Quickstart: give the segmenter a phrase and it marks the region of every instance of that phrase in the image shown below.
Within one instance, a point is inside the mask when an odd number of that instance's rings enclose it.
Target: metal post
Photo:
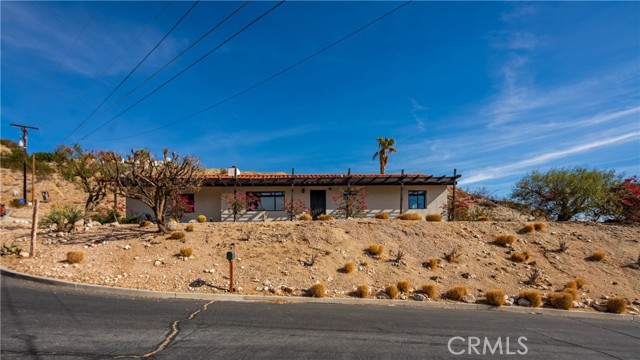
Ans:
[[[234,291],[233,286],[233,260],[229,260],[230,272],[230,279],[229,288],[229,292],[233,292]]]
[[[404,179],[404,169],[402,169],[401,172],[401,177],[400,200],[400,214],[404,213],[403,212],[403,197]]]
[[[350,206],[349,206],[352,199],[351,200],[350,182],[351,170],[352,169],[348,168],[347,188],[346,210],[346,216],[344,217],[348,218],[350,214]]]
[[[293,219],[293,209],[294,205],[293,201],[294,193],[294,185],[295,181],[294,174],[295,176],[294,168],[292,168],[291,174],[292,178],[291,189],[291,197],[290,201],[291,205],[290,214],[290,221],[294,220]]]
[[[449,218],[450,222],[451,221],[455,220],[455,205],[456,185],[456,181],[457,183],[456,177],[457,173],[457,169],[454,168],[453,177],[453,184],[452,203],[451,212]]]
[[[27,162],[28,156],[27,149],[28,133],[27,129],[39,130],[39,128],[35,127],[17,124],[11,124],[9,125],[21,128],[23,141],[23,148],[24,152],[23,159],[23,198],[26,203],[27,201],[27,181],[26,177],[27,169]]]
[[[237,218],[237,167],[233,165],[234,173],[234,206],[233,212],[234,218],[234,222],[236,222]]]

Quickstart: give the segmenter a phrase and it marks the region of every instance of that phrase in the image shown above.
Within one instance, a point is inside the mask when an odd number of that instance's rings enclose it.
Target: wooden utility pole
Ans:
[[[457,173],[457,169],[454,168],[453,179],[453,184],[452,203],[451,212],[449,218],[451,221],[455,220],[455,208],[456,204],[455,201],[456,191]]]
[[[31,198],[34,205],[35,207],[35,154],[32,154],[32,196]]]
[[[401,175],[400,194],[400,214],[404,213],[403,212],[403,200],[404,182],[404,169],[402,169],[401,171]]]
[[[26,203],[27,201],[27,180],[26,176],[27,170],[27,163],[28,155],[27,151],[28,131],[27,129],[39,130],[39,128],[25,125],[15,124],[11,123],[10,126],[19,127],[22,131],[22,140],[24,153],[23,160],[23,198]]]
[[[30,250],[29,255],[32,259],[35,256],[36,252],[36,242],[38,223],[39,200],[36,199],[34,202],[34,207],[32,221],[31,237],[30,246]]]

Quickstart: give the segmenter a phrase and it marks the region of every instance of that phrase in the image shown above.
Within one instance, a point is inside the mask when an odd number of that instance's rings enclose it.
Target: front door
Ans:
[[[326,190],[310,190],[310,200],[311,214],[314,220],[316,220],[318,216],[326,213]]]

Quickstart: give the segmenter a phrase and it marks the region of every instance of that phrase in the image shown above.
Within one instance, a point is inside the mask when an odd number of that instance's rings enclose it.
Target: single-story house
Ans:
[[[228,169],[227,174],[205,176],[203,185],[197,192],[184,194],[193,205],[193,212],[185,214],[182,221],[194,220],[201,214],[206,216],[209,221],[234,221],[233,213],[224,201],[223,194],[237,192],[252,194],[260,198],[259,207],[254,211],[248,211],[237,215],[237,221],[278,221],[290,220],[284,208],[284,199],[302,199],[314,217],[320,214],[336,215],[337,207],[333,199],[337,196],[342,196],[348,189],[359,187],[367,191],[365,217],[373,217],[380,212],[388,212],[392,218],[404,212],[416,212],[422,215],[431,214],[446,214],[447,188],[454,185],[461,175],[445,176],[436,176],[421,174],[330,174],[292,174],[263,174],[242,174],[236,167]],[[126,198],[127,214],[152,214],[150,208],[139,201]]]

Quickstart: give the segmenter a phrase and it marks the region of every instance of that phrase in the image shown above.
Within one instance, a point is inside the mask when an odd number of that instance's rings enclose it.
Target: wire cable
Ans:
[[[199,2],[201,0],[196,0],[194,3],[181,17],[173,26],[156,44],[138,63],[126,76],[98,105],[85,119],[64,138],[63,142],[67,139],[74,133],[92,117],[98,110],[132,75],[144,62],[161,44],[186,17],[193,9]]]
[[[189,115],[182,118],[155,128],[129,136],[110,139],[102,139],[96,141],[114,141],[132,138],[151,133],[164,128],[169,127],[192,118],[219,106],[256,88],[281,75],[291,70],[318,55],[328,50],[378,22],[412,2],[414,0],[410,0],[403,3],[399,6],[393,9],[352,32],[293,64],[266,78],[230,96],[218,102]]]
[[[191,68],[237,36],[284,3],[287,0],[283,0],[256,18],[248,24],[231,36],[192,63],[160,85],[143,97],[98,127],[82,137],[77,141],[81,141],[98,131],[108,124],[115,120],[142,102],[151,96]]]

